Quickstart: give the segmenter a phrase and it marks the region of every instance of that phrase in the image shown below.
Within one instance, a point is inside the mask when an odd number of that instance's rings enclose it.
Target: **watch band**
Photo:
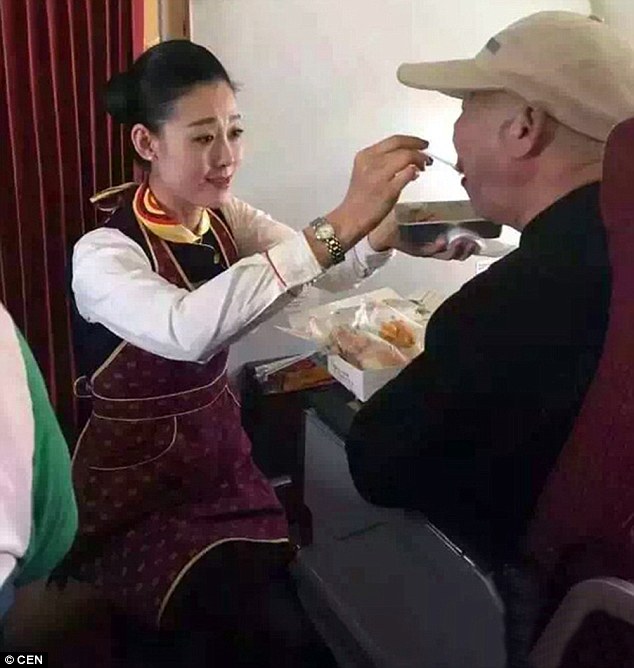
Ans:
[[[320,217],[311,222],[310,225],[315,232],[316,238],[325,244],[333,265],[341,263],[345,260],[345,253],[340,241],[337,237],[331,224],[327,219]]]
[[[339,240],[336,236],[332,236],[325,241],[326,246],[333,262],[333,264],[339,264],[345,260],[345,254]]]

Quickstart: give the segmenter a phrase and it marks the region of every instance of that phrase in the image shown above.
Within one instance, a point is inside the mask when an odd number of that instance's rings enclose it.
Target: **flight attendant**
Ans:
[[[250,444],[241,426],[240,407],[226,380],[228,346],[279,310],[311,282],[330,289],[350,288],[385,263],[398,245],[395,222],[387,217],[404,186],[417,177],[428,161],[422,139],[396,135],[357,154],[347,194],[341,204],[298,232],[231,195],[232,181],[241,162],[244,122],[236,104],[235,87],[222,65],[208,50],[185,40],[157,44],[107,84],[107,110],[115,121],[126,125],[145,172],[144,182],[111,189],[94,198],[112,213],[105,225],[84,235],[75,246],[72,261],[72,296],[76,313],[75,342],[81,374],[76,391],[90,394],[93,411],[74,450],[73,473],[79,509],[79,536],[66,566],[74,577],[97,584],[131,622],[178,634],[200,665],[224,657],[220,665],[283,666],[335,665],[302,611],[286,568],[291,557],[286,518],[272,488],[251,460]],[[423,252],[451,258],[461,253],[440,241]]]

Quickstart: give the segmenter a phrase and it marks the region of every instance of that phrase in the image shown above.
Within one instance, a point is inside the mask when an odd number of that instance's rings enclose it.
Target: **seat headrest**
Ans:
[[[616,126],[609,135],[606,145],[603,163],[603,178],[601,188],[601,208],[606,229],[611,233],[624,231],[630,228],[634,231],[634,118],[630,118]]]

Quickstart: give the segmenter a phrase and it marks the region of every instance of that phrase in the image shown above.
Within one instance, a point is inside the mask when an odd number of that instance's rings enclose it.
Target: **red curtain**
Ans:
[[[132,4],[130,0],[0,0],[0,297],[28,339],[48,383],[49,391],[67,435],[75,433],[77,409],[72,390],[74,367],[69,326],[67,271],[72,246],[81,234],[98,224],[88,199],[94,192],[132,178],[132,160],[121,129],[114,129],[103,108],[102,93],[107,80],[114,72],[127,68],[133,57]]]

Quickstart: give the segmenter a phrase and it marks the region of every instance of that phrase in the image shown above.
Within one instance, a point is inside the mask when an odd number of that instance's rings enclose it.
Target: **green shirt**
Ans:
[[[4,307],[0,302],[0,617],[11,607],[15,587],[46,577],[64,557],[73,542],[77,527],[77,510],[72,485],[69,451],[54,414],[43,378],[28,346]]]
[[[47,576],[68,552],[76,534],[78,518],[72,483],[69,450],[50,403],[46,387],[40,371],[29,347],[22,335],[18,332],[18,338],[26,371],[31,400],[35,432],[35,444],[33,456],[32,499],[32,516],[30,538],[27,550],[20,562],[16,582],[18,586]]]

